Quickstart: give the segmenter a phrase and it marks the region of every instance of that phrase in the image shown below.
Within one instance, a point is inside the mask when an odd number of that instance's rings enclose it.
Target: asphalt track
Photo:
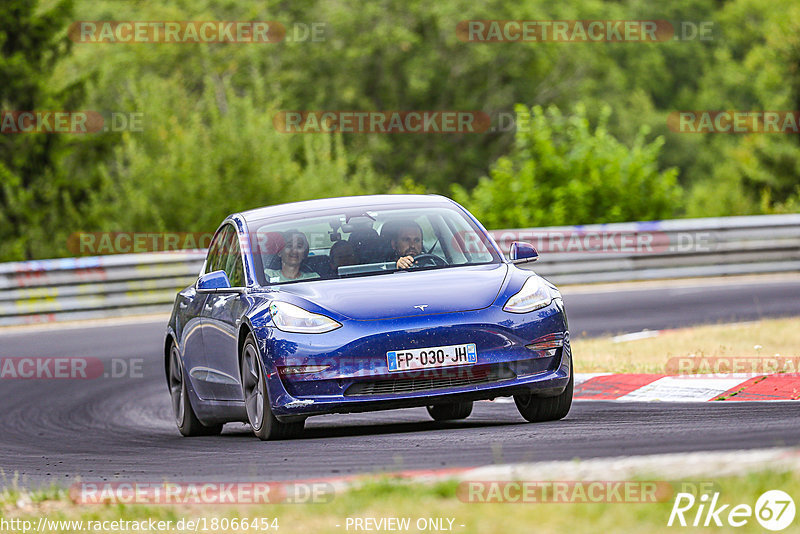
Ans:
[[[222,437],[182,439],[173,424],[162,368],[163,321],[32,330],[11,329],[0,333],[0,357],[75,356],[143,361],[140,377],[83,380],[0,380],[0,486],[12,483],[15,473],[26,486],[53,482],[68,485],[79,477],[85,481],[126,480],[157,482],[164,480],[275,480],[339,476],[368,472],[464,467],[492,464],[708,450],[726,450],[800,445],[800,403],[705,403],[687,404],[576,402],[565,421],[533,425],[524,423],[513,404],[478,402],[472,416],[464,422],[443,424],[431,422],[424,409],[312,417],[301,440],[261,443],[241,424],[227,425]],[[678,327],[692,324],[751,320],[763,317],[800,315],[800,278],[681,287],[627,289],[623,291],[564,292],[573,337]]]

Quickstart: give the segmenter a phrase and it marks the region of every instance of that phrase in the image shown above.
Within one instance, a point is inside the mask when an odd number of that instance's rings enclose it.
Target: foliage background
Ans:
[[[800,136],[775,134],[731,135],[678,134],[667,129],[666,115],[678,109],[800,110],[800,5],[794,0],[678,0],[664,5],[643,0],[582,0],[578,2],[441,0],[434,3],[414,0],[267,2],[234,0],[5,0],[0,7],[0,110],[71,109],[144,113],[143,131],[79,135],[0,135],[0,262],[67,255],[67,236],[76,231],[210,231],[230,212],[286,201],[351,194],[413,191],[444,194],[460,200],[491,228],[785,212],[800,210]],[[532,115],[530,130],[453,135],[363,134],[324,135],[278,134],[271,123],[275,113],[284,109],[383,110],[482,110],[492,115],[515,112]],[[465,43],[456,38],[455,25],[465,19],[657,19],[713,22],[713,39],[646,43]],[[277,20],[291,30],[293,23],[325,23],[325,41],[269,44],[82,44],[67,40],[67,26],[75,20]]]

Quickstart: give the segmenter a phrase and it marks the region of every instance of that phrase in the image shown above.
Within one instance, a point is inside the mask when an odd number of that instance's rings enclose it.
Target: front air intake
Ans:
[[[410,393],[433,390],[453,388],[478,384],[492,383],[516,378],[516,374],[505,366],[494,365],[487,368],[465,372],[455,373],[449,376],[439,376],[401,377],[388,379],[358,382],[350,386],[345,392],[344,396],[375,396]]]

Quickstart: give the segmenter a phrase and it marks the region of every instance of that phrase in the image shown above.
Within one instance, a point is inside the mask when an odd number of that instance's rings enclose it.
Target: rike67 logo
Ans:
[[[771,531],[781,531],[791,525],[795,517],[796,510],[794,501],[787,493],[780,490],[768,490],[757,499],[754,508],[747,504],[733,504],[720,502],[720,493],[716,492],[710,496],[706,492],[698,497],[690,493],[677,493],[669,518],[667,526],[740,527],[744,526],[754,517],[761,527]]]

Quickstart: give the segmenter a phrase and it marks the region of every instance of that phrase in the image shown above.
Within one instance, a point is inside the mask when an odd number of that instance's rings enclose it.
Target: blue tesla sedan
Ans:
[[[226,422],[247,422],[260,439],[284,439],[299,435],[308,416],[424,406],[435,421],[464,419],[472,412],[473,401],[513,395],[520,414],[530,422],[557,420],[566,416],[573,400],[573,370],[566,313],[559,291],[545,279],[518,265],[536,260],[538,252],[528,243],[513,242],[507,259],[484,228],[467,210],[446,197],[427,195],[381,195],[314,200],[267,207],[230,215],[216,231],[198,280],[177,295],[164,343],[165,371],[177,426],[184,436],[219,434]]]

